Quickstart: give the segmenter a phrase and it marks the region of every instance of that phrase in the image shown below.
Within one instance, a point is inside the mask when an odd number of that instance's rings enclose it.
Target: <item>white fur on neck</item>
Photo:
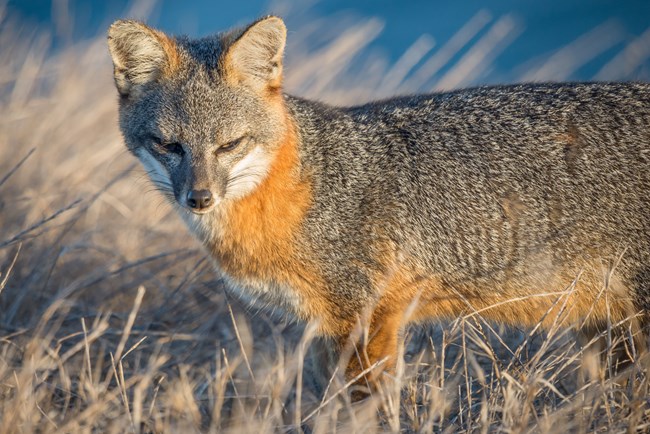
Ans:
[[[257,146],[233,166],[228,177],[235,180],[226,186],[225,198],[230,199],[235,199],[243,197],[253,191],[264,179],[268,173],[271,163],[271,158],[265,150],[261,146]]]

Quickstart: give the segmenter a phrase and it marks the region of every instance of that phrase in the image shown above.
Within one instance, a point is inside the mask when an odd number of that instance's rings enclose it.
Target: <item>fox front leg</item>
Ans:
[[[346,382],[354,381],[353,398],[363,398],[379,388],[385,373],[393,373],[396,365],[398,354],[398,343],[402,328],[402,312],[387,312],[382,308],[377,308],[371,315],[368,326],[363,328],[359,334],[358,328],[345,340],[347,347],[344,351],[349,357],[345,371]]]

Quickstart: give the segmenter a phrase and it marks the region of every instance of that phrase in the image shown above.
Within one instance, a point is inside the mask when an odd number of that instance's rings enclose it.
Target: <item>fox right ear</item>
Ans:
[[[243,31],[236,40],[229,45],[223,58],[224,73],[227,80],[235,84],[244,84],[258,91],[269,89],[276,90],[281,87],[282,79],[282,60],[286,39],[286,28],[282,19],[275,16],[269,16],[255,22]]]
[[[178,65],[178,52],[174,41],[163,33],[153,29],[140,22],[129,20],[118,20],[111,25],[108,31],[108,44],[114,67],[114,77],[116,86],[120,94],[124,96],[131,95],[139,90],[142,86],[155,81],[163,75],[172,73]]]

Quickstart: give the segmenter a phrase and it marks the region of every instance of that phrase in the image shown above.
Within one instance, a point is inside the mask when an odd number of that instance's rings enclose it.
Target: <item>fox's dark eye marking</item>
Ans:
[[[183,156],[185,154],[185,150],[181,144],[176,142],[168,143],[164,143],[162,139],[151,135],[151,139],[154,144],[154,147],[157,152],[161,154],[174,154],[179,156]]]
[[[166,151],[164,152],[175,154],[181,156],[185,155],[185,151],[181,144],[177,143],[169,143],[167,144],[162,144],[161,147]]]
[[[250,138],[248,137],[250,136],[243,136],[239,138],[238,138],[218,147],[216,152],[219,153],[231,151],[242,144],[247,143]]]

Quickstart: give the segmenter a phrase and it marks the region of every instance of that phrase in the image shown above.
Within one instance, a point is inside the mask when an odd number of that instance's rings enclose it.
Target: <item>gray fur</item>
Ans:
[[[510,273],[524,274],[533,266],[528,259],[547,253],[555,265],[570,262],[591,249],[613,262],[625,250],[619,270],[636,289],[639,307],[650,309],[648,274],[650,254],[650,84],[589,83],[585,84],[530,84],[469,89],[448,93],[397,98],[352,108],[333,108],[289,97],[293,113],[301,126],[304,166],[316,171],[316,203],[305,232],[318,247],[322,262],[330,264],[332,288],[352,300],[369,290],[368,277],[349,264],[361,260],[377,268],[367,247],[374,244],[376,232],[391,234],[392,241],[430,273],[440,273],[448,283],[488,284],[487,290],[497,291]],[[510,218],[503,210],[503,200],[517,201],[516,218]],[[577,142],[570,148],[561,136],[572,135]]]
[[[334,107],[285,95],[283,99],[299,132],[300,172],[312,185],[313,202],[297,237],[314,256],[308,259],[322,265],[329,298],[336,301],[339,317],[353,318],[381,296],[381,289],[372,285],[372,276],[385,271],[375,248],[380,238],[392,244],[420,269],[443,278],[447,284],[496,292],[513,277],[545,279],[558,267],[595,253],[613,264],[624,253],[618,272],[633,291],[638,308],[650,310],[650,171],[650,85],[641,83],[567,83],[482,87],[445,93],[395,98],[356,107]],[[223,68],[225,54],[248,30],[236,31],[202,39],[177,38],[182,66],[173,77],[158,80],[141,97],[121,97],[120,124],[128,148],[137,155],[153,154],[168,176],[157,184],[179,204],[179,211],[207,245],[218,236],[218,204],[208,217],[191,216],[182,203],[189,188],[207,188],[226,201],[232,168],[256,147],[267,154],[282,131],[282,121],[259,95],[259,84],[234,87],[225,83]],[[151,136],[183,144],[187,158],[156,154]],[[215,156],[216,148],[247,133],[252,141],[226,155]],[[270,79],[284,47],[284,35],[270,44],[278,50],[263,79]],[[268,298],[293,311],[301,308],[287,295]],[[263,160],[251,176],[251,190],[266,174]],[[292,291],[274,287],[270,291]]]

